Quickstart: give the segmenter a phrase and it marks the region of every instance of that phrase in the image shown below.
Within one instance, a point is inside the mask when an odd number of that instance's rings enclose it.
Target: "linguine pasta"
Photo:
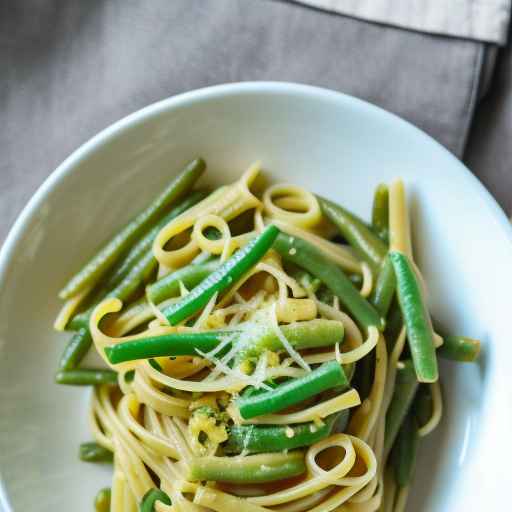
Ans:
[[[295,265],[293,245],[286,255],[271,246],[250,269],[223,289],[212,294],[201,308],[171,326],[167,308],[178,307],[196,286],[179,281],[178,292],[155,304],[144,290],[157,279],[170,281],[175,271],[207,261],[218,261],[219,269],[261,236],[266,226],[275,225],[292,246],[295,239],[303,240],[352,279],[362,301],[371,302],[378,277],[358,251],[343,240],[326,238],[320,233],[332,232],[333,225],[324,215],[318,198],[303,186],[274,184],[257,193],[251,189],[261,168],[255,163],[238,181],[220,188],[160,228],[151,249],[159,267],[127,302],[90,286],[68,299],[54,326],[62,330],[88,302],[92,304],[86,328],[106,366],[117,373],[117,386],[106,383],[94,386],[89,413],[90,432],[99,446],[114,454],[110,506],[112,512],[134,511],[147,504],[148,494],[158,488],[170,500],[158,499],[152,505],[157,512],[335,512],[403,512],[409,489],[398,477],[404,456],[399,446],[403,428],[388,450],[390,414],[405,361],[411,359],[407,327],[402,321],[397,334],[376,325],[365,325],[349,311],[343,296],[331,293],[329,285]],[[205,350],[198,347],[184,355],[159,355],[112,362],[109,350],[131,342],[149,345],[147,339],[220,332],[216,347]],[[390,250],[398,250],[412,260],[409,222],[402,182],[390,186]],[[263,392],[271,405],[295,382],[299,383],[290,405],[251,417],[242,415],[242,401]],[[441,388],[438,381],[420,385],[432,396],[430,415],[417,423],[417,437],[429,434],[442,418]],[[341,370],[345,385],[330,385],[309,395],[307,380],[324,368]],[[313,344],[314,330],[300,339],[298,331],[321,324],[341,334],[326,343],[321,338]],[[265,444],[269,434],[282,436],[282,448]],[[400,414],[405,415],[414,415],[414,404]],[[435,334],[434,345],[441,345],[443,338]],[[414,264],[422,288],[424,280]]]

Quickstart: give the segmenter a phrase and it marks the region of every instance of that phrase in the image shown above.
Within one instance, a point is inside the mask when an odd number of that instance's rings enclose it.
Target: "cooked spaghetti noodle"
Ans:
[[[117,383],[94,381],[89,418],[92,435],[100,448],[113,453],[113,476],[109,510],[119,512],[130,510],[249,512],[268,511],[293,512],[363,512],[404,510],[412,469],[412,454],[403,447],[432,431],[441,420],[442,404],[440,381],[419,385],[415,375],[407,381],[405,371],[413,367],[421,381],[422,370],[414,356],[423,346],[413,344],[423,333],[411,332],[410,301],[395,265],[397,293],[392,288],[391,310],[401,312],[399,330],[370,319],[380,317],[375,258],[365,258],[364,243],[371,244],[385,265],[387,241],[352,214],[329,214],[321,199],[302,187],[277,183],[257,193],[251,189],[261,169],[255,163],[236,183],[224,186],[168,221],[141,231],[148,249],[115,288],[108,288],[109,273],[69,297],[54,326],[60,330],[78,325],[83,336],[91,336],[95,349],[111,371],[100,375],[117,375]],[[396,181],[390,190],[389,249],[410,260],[419,289],[418,302],[424,292],[423,279],[413,260],[404,185]],[[76,353],[73,368],[70,363],[59,373],[64,382],[70,368],[80,377]],[[337,225],[344,240],[323,238],[320,233],[331,233]],[[110,274],[122,265],[128,249],[111,264]],[[433,324],[421,302],[411,314],[427,314],[426,326]],[[444,341],[432,331],[432,352]],[[155,264],[140,274],[141,261]],[[326,265],[336,269],[331,273],[322,273]],[[404,426],[412,423],[416,427],[412,434]]]

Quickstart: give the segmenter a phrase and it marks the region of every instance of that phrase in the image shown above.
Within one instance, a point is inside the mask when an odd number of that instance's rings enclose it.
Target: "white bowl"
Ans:
[[[210,179],[219,183],[234,180],[253,160],[261,160],[273,179],[298,183],[338,201],[368,218],[375,184],[402,175],[410,195],[416,254],[430,288],[432,312],[453,331],[482,339],[483,351],[479,365],[442,364],[446,416],[439,431],[423,443],[409,511],[502,510],[508,509],[510,444],[512,428],[510,310],[509,296],[512,289],[512,237],[508,221],[488,192],[458,160],[425,134],[389,113],[352,97],[317,88],[283,83],[244,83],[208,88],[171,98],[148,107],[110,126],[72,154],[48,179],[29,202],[12,229],[0,255],[0,475],[0,508],[41,511],[90,511],[96,490],[110,483],[110,468],[78,462],[78,443],[90,439],[86,416],[88,392],[53,384],[53,374],[67,336],[54,333],[51,325],[59,307],[57,292],[69,276],[94,253],[99,244],[138,211],[185,162],[201,154],[208,162]]]

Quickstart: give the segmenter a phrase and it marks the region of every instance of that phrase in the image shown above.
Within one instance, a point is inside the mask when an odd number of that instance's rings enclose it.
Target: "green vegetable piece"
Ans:
[[[373,306],[363,298],[343,271],[334,263],[325,257],[321,251],[306,241],[297,237],[280,233],[274,244],[274,249],[285,259],[303,268],[321,280],[339,299],[365,330],[370,326],[374,326],[382,331],[385,323]]]
[[[191,316],[205,306],[214,294],[224,291],[239,279],[261,259],[272,245],[279,232],[276,226],[270,225],[256,238],[252,240],[244,247],[238,251],[215,271],[178,302],[165,308],[163,313],[171,325],[175,325]]]
[[[354,249],[361,259],[367,262],[375,275],[378,272],[388,250],[387,245],[377,236],[372,231],[362,220],[342,207],[324,198],[318,197],[319,204],[325,216],[334,223],[343,236]]]
[[[174,333],[157,336],[153,336],[117,344],[110,347],[105,347],[105,352],[109,360],[112,364],[116,364],[127,361],[167,356],[171,357],[187,355],[197,355],[199,350],[202,352],[209,352],[215,349],[223,339],[236,336],[237,332],[223,331],[206,331],[204,332],[194,332]],[[229,350],[229,345],[224,350],[216,355],[221,356]]]
[[[82,327],[73,335],[63,352],[59,364],[59,370],[63,370],[65,371],[75,369],[86,355],[92,343],[92,338],[88,328]]]
[[[396,280],[393,265],[390,259],[386,258],[380,269],[374,289],[371,296],[371,302],[383,317],[387,317],[390,308],[396,291]]]
[[[245,456],[223,457],[210,456],[195,458],[190,462],[187,479],[191,481],[215,481],[247,484],[271,482],[293,477],[303,474],[306,470],[303,451],[294,451],[286,453],[261,454]]]
[[[430,386],[425,384],[420,384],[417,391],[413,401],[412,410],[417,420],[418,425],[423,426],[431,419],[433,411],[433,399],[431,391]]]
[[[444,358],[459,362],[473,362],[477,360],[480,353],[480,341],[468,337],[451,335],[443,337],[444,342],[442,346],[437,349],[437,354]]]
[[[388,315],[386,323],[386,328],[384,332],[384,336],[386,340],[387,349],[388,353],[391,353],[397,340],[401,330],[403,326],[403,319],[401,310],[398,301],[395,297],[392,302]]]
[[[55,377],[55,381],[59,384],[79,386],[88,385],[97,385],[104,384],[117,385],[118,382],[117,377],[117,373],[111,370],[95,369],[72,369],[74,370],[62,371],[58,371]]]
[[[94,504],[96,512],[110,512],[111,498],[111,488],[104,488],[99,491],[95,498]]]
[[[209,352],[215,349],[222,341],[231,338],[231,343],[241,343],[240,351],[237,355],[238,361],[250,358],[257,358],[266,350],[276,351],[283,349],[282,344],[277,334],[271,329],[247,323],[240,326],[240,330],[228,331],[214,331],[174,333],[157,336],[151,336],[121,343],[105,348],[105,352],[109,360],[113,364],[134,360],[168,356],[197,355],[199,350],[203,352]],[[343,323],[331,320],[316,319],[309,321],[297,322],[281,326],[281,330],[292,346],[301,349],[331,346],[343,339],[344,332]],[[221,356],[229,350],[229,344],[216,355]]]
[[[67,299],[73,296],[89,285],[93,285],[99,282],[102,278],[128,249],[144,232],[150,225],[159,219],[170,205],[179,200],[190,191],[207,166],[202,159],[196,159],[188,164],[185,168],[158,197],[155,201],[130,222],[93,257],[66,285],[59,294],[60,298]]]
[[[295,322],[279,326],[284,336],[295,349],[299,349],[318,348],[332,346],[343,340],[344,334],[344,327],[342,323],[338,321],[322,319],[314,319],[314,320]],[[240,350],[236,356],[236,361],[242,361],[248,359],[257,359],[265,350],[274,351],[278,351],[283,349],[282,343],[276,332],[267,326],[248,324],[244,324],[240,337]]]
[[[402,487],[408,486],[411,482],[416,461],[418,443],[419,442],[418,428],[415,417],[410,414],[406,416],[398,434],[391,453],[391,463],[393,467],[396,483]]]
[[[327,437],[331,434],[337,415],[333,415],[326,419],[324,424],[319,427],[312,422],[294,425],[287,427],[282,426],[248,425],[232,426],[229,430],[229,436],[224,448],[225,453],[229,454],[275,452],[280,452],[309,446]],[[344,415],[348,420],[348,411],[342,411]]]
[[[139,511],[142,512],[155,512],[155,504],[158,500],[168,506],[172,505],[171,499],[169,497],[165,492],[160,489],[153,488],[149,490],[143,497],[141,501]]]
[[[375,191],[372,209],[372,227],[381,239],[381,240],[387,244],[389,239],[389,191],[387,185],[383,184],[379,184]]]
[[[391,402],[386,414],[385,427],[384,453],[388,453],[393,445],[401,425],[408,412],[413,400],[418,387],[418,383],[412,361],[406,360],[400,365],[397,370],[395,385]]]
[[[71,319],[67,328],[78,330],[83,327],[88,328],[89,320],[95,306],[106,297],[119,299],[125,302],[131,299],[144,285],[157,267],[157,260],[153,257],[152,243],[160,228],[160,222],[154,229],[156,233],[152,230],[133,246],[129,253],[106,284],[96,293],[89,308]],[[193,193],[169,213],[163,220],[171,220],[191,207],[201,198],[202,194]]]
[[[112,289],[122,281],[130,271],[133,266],[141,259],[144,254],[152,251],[152,245],[160,230],[168,224],[172,220],[196,204],[208,195],[205,189],[194,191],[183,201],[169,212],[159,221],[133,245],[118,267],[113,272],[110,276],[105,286],[108,289]]]
[[[435,382],[438,378],[438,368],[431,321],[421,293],[421,289],[417,279],[416,274],[408,257],[402,253],[394,251],[389,254],[396,276],[398,298],[406,327],[409,346],[419,382]]]
[[[348,381],[340,364],[336,361],[330,361],[313,370],[302,377],[288,380],[277,387],[264,393],[259,394],[248,397],[240,397],[236,402],[242,417],[247,420],[261,415],[268,414],[280,411],[334,387],[339,386],[345,387],[348,386]]]
[[[219,267],[219,261],[215,259],[202,264],[192,264],[177,270],[163,277],[148,287],[146,292],[149,300],[155,304],[158,304],[171,297],[176,297],[180,295],[180,281],[188,289],[192,288],[196,286],[205,279]]]
[[[87,462],[113,462],[113,455],[111,451],[107,449],[95,442],[87,442],[80,444],[79,450],[79,456],[80,460]]]

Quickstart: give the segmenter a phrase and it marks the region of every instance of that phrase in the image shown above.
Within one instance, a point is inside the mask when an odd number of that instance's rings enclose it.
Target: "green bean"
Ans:
[[[94,503],[96,512],[110,512],[111,502],[111,488],[104,488],[99,491],[95,498],[95,502]]]
[[[56,374],[55,379],[58,384],[73,385],[77,386],[106,384],[117,385],[117,373],[111,370],[95,369],[73,369],[75,370],[59,371]]]
[[[237,281],[263,257],[271,246],[279,232],[278,228],[270,224],[260,235],[241,248],[215,271],[179,301],[166,307],[162,312],[171,325],[176,325],[194,314],[206,305],[214,294],[224,291]]]
[[[82,327],[73,335],[63,352],[59,364],[59,370],[67,371],[76,368],[85,356],[87,353],[92,343],[92,338],[88,328]]]
[[[418,424],[421,426],[425,425],[431,419],[433,411],[433,399],[431,391],[430,386],[425,384],[420,384],[416,393],[412,406],[412,412],[413,412]]]
[[[154,283],[148,286],[146,291],[148,299],[156,305],[171,297],[176,297],[180,295],[180,281],[188,289],[192,288],[196,286],[218,268],[220,264],[218,258],[202,264],[192,264],[177,270],[163,277]]]
[[[388,453],[392,446],[395,440],[401,425],[410,408],[412,402],[418,387],[418,381],[417,381],[413,364],[410,360],[399,363],[397,370],[395,384],[392,399],[386,414],[385,427],[384,453]]]
[[[106,298],[116,298],[124,302],[129,301],[143,285],[147,277],[157,267],[157,261],[151,252],[147,252],[139,259],[124,278],[115,288],[108,292],[104,291],[99,294],[91,307],[73,318],[69,324],[70,328],[78,329],[83,328],[88,328],[90,317],[97,304]]]
[[[87,286],[97,284],[102,278],[148,227],[160,218],[169,206],[187,194],[204,171],[206,166],[205,162],[201,159],[196,159],[188,164],[185,168],[158,197],[157,199],[130,222],[95,255],[65,286],[59,294],[60,298],[65,299],[72,297]]]
[[[382,240],[371,231],[363,221],[353,214],[336,204],[323,198],[319,197],[318,200],[324,215],[335,224],[343,236],[354,249],[361,259],[367,262],[375,275],[378,271],[387,253],[387,246]]]
[[[296,349],[318,348],[332,346],[343,340],[344,334],[344,328],[342,323],[338,321],[322,319],[313,319],[315,320],[295,322],[279,326],[283,334],[290,344]],[[266,325],[248,323],[243,325],[243,330],[239,339],[240,347],[240,351],[236,355],[236,361],[239,362],[248,359],[257,359],[265,350],[274,351],[278,351],[284,349],[281,340],[275,331]]]
[[[163,335],[146,337],[121,343],[105,348],[105,352],[111,363],[116,364],[127,361],[169,356],[197,355],[197,351],[206,352],[214,350],[222,341],[231,338],[231,345],[237,343],[241,346],[238,354],[239,360],[257,358],[266,350],[276,351],[282,349],[282,344],[277,334],[267,326],[248,322],[240,325],[238,330],[228,331],[215,331],[171,333]],[[344,330],[342,322],[320,319],[293,323],[281,326],[281,330],[292,346],[301,349],[331,346],[343,339]],[[221,356],[230,348],[229,344],[216,356]]]
[[[280,233],[274,244],[274,248],[285,260],[293,263],[303,268],[318,278],[331,290],[365,330],[369,327],[374,326],[382,331],[385,323],[373,306],[363,298],[342,270],[325,256],[321,251],[306,241],[297,237]]]
[[[171,500],[167,494],[163,490],[154,488],[146,492],[141,501],[139,511],[142,512],[155,512],[155,504],[158,500],[166,505],[171,506],[172,504]]]
[[[300,451],[292,451],[287,453],[279,453],[261,454],[245,456],[223,457],[210,456],[194,458],[189,465],[189,472],[186,478],[190,481],[216,481],[236,483],[262,483],[280,480],[297,476],[305,472],[304,454]]]
[[[389,258],[386,258],[380,269],[373,292],[371,296],[370,301],[383,317],[387,317],[388,312],[395,294],[396,286],[396,280],[393,266]]]
[[[237,335],[237,332],[225,331],[207,331],[203,332],[193,332],[173,333],[157,336],[151,336],[121,343],[105,348],[105,352],[109,360],[112,364],[116,364],[127,361],[167,356],[171,357],[189,355],[197,355],[199,350],[202,352],[208,352],[213,350],[224,340]],[[221,356],[230,348],[226,346],[226,349],[216,355]]]
[[[395,273],[397,285],[397,294],[407,330],[407,338],[417,376],[420,382],[435,382],[438,378],[438,368],[431,321],[421,293],[421,288],[411,263],[406,255],[397,251],[393,251],[389,254]]]
[[[336,419],[336,415],[332,415],[326,419],[323,425],[319,427],[312,422],[288,426],[244,425],[230,427],[228,440],[224,446],[224,451],[229,454],[275,452],[281,452],[285,450],[291,450],[303,447],[309,446],[329,436],[333,429],[333,426]],[[348,419],[348,410],[342,411],[345,415]]]
[[[350,418],[350,410],[346,409],[336,414],[336,417],[332,429],[332,433],[341,433],[345,432],[348,426]]]
[[[391,463],[393,467],[396,483],[402,487],[408,486],[411,482],[415,464],[419,439],[417,423],[415,417],[409,414],[405,418],[403,423],[399,431],[391,453]]]
[[[341,386],[345,387],[349,384],[341,366],[337,361],[330,361],[309,372],[303,377],[288,380],[281,384],[276,388],[257,395],[253,395],[249,397],[240,397],[236,402],[242,418],[247,420],[261,415],[268,414],[280,411],[321,393],[336,386]]]
[[[372,209],[372,227],[384,243],[388,243],[389,237],[389,191],[387,185],[383,184],[379,184],[375,191]]]
[[[437,354],[442,357],[448,359],[459,362],[473,362],[477,360],[480,352],[480,342],[474,339],[462,336],[456,336],[452,335],[443,337],[444,344],[437,349]]]
[[[401,310],[395,295],[395,297],[392,302],[388,315],[386,323],[386,328],[384,332],[384,336],[386,340],[387,349],[388,353],[391,353],[397,340],[401,330],[403,326],[403,318]]]
[[[104,286],[108,289],[112,289],[124,279],[134,265],[145,254],[152,251],[152,244],[161,229],[171,221],[206,197],[207,193],[203,188],[192,192],[187,198],[169,212],[159,221],[133,245],[118,267],[113,272]]]
[[[80,460],[87,462],[113,462],[113,453],[107,449],[95,442],[87,442],[80,444],[79,450],[79,456]]]

